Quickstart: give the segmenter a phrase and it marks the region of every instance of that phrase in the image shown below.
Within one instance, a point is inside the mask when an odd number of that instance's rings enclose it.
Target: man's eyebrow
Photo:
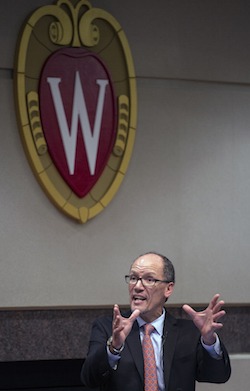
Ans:
[[[143,273],[143,277],[148,276],[146,277],[150,276],[154,277],[156,274],[156,273],[152,271],[153,272],[147,272]],[[133,271],[131,270],[130,273],[130,275],[137,275],[138,277],[139,273],[135,271]]]

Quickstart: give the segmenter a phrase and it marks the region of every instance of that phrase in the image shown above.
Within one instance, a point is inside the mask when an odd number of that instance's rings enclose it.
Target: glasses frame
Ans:
[[[138,280],[134,283],[133,284],[130,280],[131,275],[125,275],[125,282],[130,285],[134,286],[139,282],[137,281],[141,281],[142,285],[145,287],[151,287],[155,286],[156,282],[160,282],[169,283],[172,281],[164,280],[163,280],[152,278],[151,279],[153,282],[153,284],[146,284],[142,281],[146,279],[143,277],[140,278],[136,276],[132,276]]]

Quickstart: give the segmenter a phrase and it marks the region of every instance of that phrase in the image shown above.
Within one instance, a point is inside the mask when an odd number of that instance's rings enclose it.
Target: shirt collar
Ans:
[[[161,316],[156,319],[152,322],[151,323],[160,336],[164,335],[163,334],[163,331],[165,315],[165,310],[163,307],[163,311]],[[146,322],[139,316],[137,319],[138,324],[140,328],[146,324]]]

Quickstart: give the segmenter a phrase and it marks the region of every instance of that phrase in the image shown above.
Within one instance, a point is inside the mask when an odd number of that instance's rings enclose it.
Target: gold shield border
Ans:
[[[100,213],[111,201],[118,190],[127,171],[133,148],[135,139],[137,116],[137,99],[136,80],[132,56],[126,36],[120,25],[114,17],[102,9],[92,7],[88,1],[82,0],[76,2],[68,0],[60,0],[54,5],[44,6],[36,10],[27,20],[20,34],[17,46],[14,70],[14,82],[16,109],[20,133],[28,160],[38,181],[52,202],[65,214],[81,223],[85,223]],[[78,198],[64,181],[51,160],[44,137],[40,118],[38,88],[39,77],[43,64],[51,53],[59,49],[61,47],[86,47],[101,56],[110,72],[118,102],[118,120],[115,144],[107,164],[101,176],[88,194],[82,198]]]

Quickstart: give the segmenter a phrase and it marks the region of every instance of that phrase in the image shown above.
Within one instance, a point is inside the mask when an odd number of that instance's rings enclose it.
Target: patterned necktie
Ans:
[[[152,342],[150,335],[154,329],[154,328],[155,327],[150,324],[145,324],[144,327],[144,336],[142,344],[144,360],[144,390],[147,391],[158,391],[158,383],[157,379],[156,366],[154,350]]]

